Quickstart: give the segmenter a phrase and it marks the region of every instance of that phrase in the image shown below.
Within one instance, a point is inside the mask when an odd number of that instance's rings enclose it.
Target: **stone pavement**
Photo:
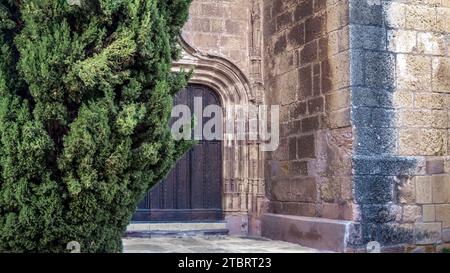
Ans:
[[[320,252],[317,250],[290,243],[280,241],[276,241],[260,238],[237,237],[231,236],[195,236],[171,237],[163,236],[165,237],[143,238],[123,238],[124,253],[303,253]]]

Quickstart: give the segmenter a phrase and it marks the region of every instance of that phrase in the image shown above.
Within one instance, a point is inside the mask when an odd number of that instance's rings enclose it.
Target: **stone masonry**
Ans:
[[[386,246],[396,246],[397,250],[411,250],[405,245],[437,245],[449,242],[448,233],[450,182],[449,168],[444,168],[448,151],[450,62],[448,48],[450,35],[450,1],[431,0],[427,1],[350,1],[350,26],[352,115],[355,138],[353,161],[355,202],[359,207],[360,214],[359,225],[362,243],[375,239]]]
[[[183,32],[183,38],[191,46],[202,53],[221,57],[234,64],[248,80],[252,89],[257,89],[261,96],[254,97],[255,104],[280,105],[280,146],[276,151],[259,156],[251,164],[260,164],[264,170],[260,178],[265,191],[256,203],[240,201],[234,205],[240,209],[226,208],[231,212],[238,211],[248,219],[239,223],[238,232],[293,242],[324,250],[347,251],[361,251],[369,241],[378,241],[385,251],[435,251],[450,244],[450,39],[450,0],[194,0],[191,8],[190,19]],[[254,195],[244,180],[235,186],[242,201]]]

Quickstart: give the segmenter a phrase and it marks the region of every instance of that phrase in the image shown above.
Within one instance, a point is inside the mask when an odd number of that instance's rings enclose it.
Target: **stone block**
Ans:
[[[430,93],[426,92],[428,93],[415,93],[414,96],[414,103],[415,107],[436,110],[444,109],[446,106],[446,100],[444,95],[442,94],[434,93]]]
[[[359,49],[380,50],[384,50],[386,47],[386,29],[381,27],[372,26],[350,25],[350,42],[351,48]]]
[[[330,74],[332,81],[331,86],[335,89],[339,89],[348,88],[350,84],[350,74],[349,76],[350,68],[350,55],[349,51],[344,51],[330,57],[329,58],[329,64]]]
[[[417,48],[418,52],[422,54],[435,55],[445,55],[447,50],[448,45],[445,36],[441,34],[437,34],[428,32],[422,33],[424,32],[419,32],[417,35]]]
[[[278,31],[282,30],[288,27],[293,21],[293,13],[290,11],[288,10],[286,11],[278,16],[277,16],[276,20],[277,28]]]
[[[334,203],[332,202],[337,202],[340,196],[340,185],[333,179],[327,179],[323,181],[321,181],[320,190],[320,198],[323,202]],[[332,217],[327,217],[330,218],[334,218]]]
[[[305,45],[303,49],[300,52],[300,61],[302,65],[311,63],[317,60],[318,56],[318,48],[317,41],[312,41]]]
[[[350,126],[351,126],[350,109],[344,109],[338,111],[330,112],[328,115],[328,127],[331,129],[344,128]]]
[[[432,64],[433,73],[432,74],[433,91],[437,92],[441,92],[450,93],[450,58],[434,58]]]
[[[278,55],[282,53],[286,50],[287,44],[286,34],[285,36],[284,33],[278,37],[275,41],[273,47],[273,53],[276,55]]]
[[[437,26],[436,22],[436,11],[434,8],[421,5],[406,5],[406,28],[412,29],[423,30],[435,30]]]
[[[436,221],[442,221],[442,227],[445,228],[450,228],[450,204],[440,204],[436,205]]]
[[[442,241],[445,243],[450,243],[450,228],[445,228],[447,229],[443,229],[442,232]]]
[[[374,240],[378,241],[381,245],[396,245],[408,243],[412,243],[414,238],[414,225],[412,224],[384,223],[386,224],[373,223],[366,226],[364,230],[364,237],[368,240]],[[387,247],[388,250],[393,248]],[[394,251],[395,249],[398,247],[394,247]]]
[[[397,54],[397,60],[396,71],[398,88],[408,90],[418,90],[422,91],[431,89],[431,57],[416,55]]]
[[[280,210],[277,214],[295,215],[302,216],[310,217],[314,217],[316,212],[316,208],[315,204],[311,203],[288,202],[283,202],[282,205],[282,210]]]
[[[416,200],[418,204],[427,204],[432,203],[432,192],[431,181],[430,177],[426,176],[417,176],[419,177],[415,177]]]
[[[414,179],[408,178],[403,178],[398,181],[397,186],[397,193],[398,201],[402,204],[411,204],[416,203],[415,190],[415,183]]]
[[[304,23],[300,23],[293,26],[288,30],[287,36],[289,48],[292,49],[297,48],[305,43],[305,28]]]
[[[427,174],[439,174],[444,173],[444,160],[442,159],[432,159],[426,161],[426,170]]]
[[[354,176],[355,192],[355,198],[357,203],[362,204],[383,204],[388,202],[392,202],[394,197],[394,193],[395,177],[383,176]]]
[[[297,141],[295,137],[290,137],[288,140],[289,154],[289,158],[290,160],[294,160],[297,159]]]
[[[383,17],[385,21],[386,26],[390,27],[391,28],[405,28],[406,22],[405,12],[406,6],[404,3],[394,2],[388,1],[390,2],[383,1]]]
[[[315,15],[305,21],[305,40],[307,43],[314,40],[319,38],[325,32],[326,28],[326,19],[324,15]]]
[[[349,236],[348,237],[351,221],[333,220],[322,218],[305,217],[284,215],[264,214],[262,218],[262,236],[272,239],[286,241],[299,244],[305,246],[323,250],[343,252],[346,249]]]
[[[316,98],[315,98],[308,100],[308,110],[309,114],[313,114],[324,111],[324,98],[322,97],[318,97]]]
[[[312,79],[312,69],[310,65],[306,65],[308,66],[303,67],[298,70],[299,85],[298,96],[299,100],[302,100],[307,98],[311,96],[312,94],[312,86],[313,88]]]
[[[214,35],[206,33],[197,33],[193,35],[192,41],[195,41],[195,45],[200,48],[217,48],[219,43],[219,37],[216,35]]]
[[[302,136],[298,138],[297,143],[298,147],[298,151],[297,155],[299,159],[304,158],[314,158],[315,156],[315,146],[314,135],[305,135],[307,136]]]
[[[415,155],[418,153],[419,147],[418,139],[419,134],[419,130],[417,129],[400,129],[398,134],[399,136],[399,154],[404,155]]]
[[[435,210],[435,205],[424,205],[423,204],[422,209],[423,219],[422,217],[423,222],[434,222],[436,221]]]
[[[317,186],[316,179],[313,177],[303,177],[301,178],[296,178],[292,180],[291,181],[290,194],[291,196],[289,200],[290,201],[308,202],[311,203],[315,202],[317,199]]]
[[[406,157],[385,155],[368,156],[364,155],[353,155],[353,167],[355,175],[381,175],[394,176],[403,175],[401,176],[410,175],[415,175],[418,171],[417,166],[419,165],[417,158]]]
[[[303,20],[312,15],[313,15],[313,1],[301,1],[296,7],[294,13],[294,20],[297,21]]]
[[[414,97],[412,92],[408,91],[398,90],[400,91],[397,91],[393,94],[392,105],[397,108],[408,108],[413,107],[414,103]]]
[[[319,116],[313,116],[303,119],[301,122],[301,128],[303,133],[310,132],[312,132],[318,130],[320,126]]]
[[[393,92],[386,92],[385,90],[381,90],[369,88],[359,87],[352,87],[352,102],[353,106],[381,107],[392,107],[393,103]],[[413,100],[411,94],[411,106]]]
[[[292,178],[280,179],[272,181],[272,196],[273,200],[277,201],[288,202],[315,202],[317,194],[315,178],[311,177],[304,177],[302,178]]]
[[[381,227],[378,225],[394,222],[400,222],[402,215],[402,207],[394,205],[374,205],[371,204],[367,205],[361,205],[361,213],[362,221],[368,224],[374,224],[376,229],[378,229]]]
[[[356,127],[356,141],[357,145],[354,150],[359,154],[364,155],[375,155],[386,154],[391,152],[395,150],[396,144],[395,136],[396,134],[396,130],[389,128],[372,128]],[[355,117],[352,118],[355,119]]]
[[[237,20],[229,19],[225,21],[225,29],[226,33],[233,35],[241,35],[242,33],[242,22],[241,22]]]
[[[449,203],[450,201],[450,175],[435,175],[431,177],[432,190],[433,194],[433,203],[437,204],[440,203]]]
[[[279,180],[273,180],[272,183],[271,193],[273,201],[290,201],[290,185],[293,182],[287,179],[281,179]]]
[[[302,101],[301,101],[299,102],[298,102],[291,104],[290,109],[290,118],[293,119],[299,119],[306,115],[307,110],[307,106],[306,102]]]
[[[322,203],[321,208],[321,217],[328,218],[326,219],[347,220],[352,220],[353,218],[353,205],[350,203],[339,203],[341,204],[333,203]]]
[[[343,90],[345,91],[333,92],[325,96],[325,108],[327,112],[339,110],[350,107],[350,91],[348,90]]]
[[[416,37],[417,33],[416,31],[404,30],[395,29],[391,30],[388,30],[387,35],[387,42],[388,46],[387,47],[389,51],[397,53],[411,53],[415,50],[417,45],[416,42]]]
[[[308,173],[308,162],[306,161],[291,161],[289,165],[290,165],[289,170],[289,175],[293,177],[296,176],[306,176]]]
[[[350,23],[366,25],[382,25],[383,21],[382,8],[381,1],[374,1],[349,0],[349,9]]]
[[[402,222],[407,223],[414,223],[419,221],[422,217],[422,210],[420,206],[412,205],[405,205],[404,207],[403,205]]]
[[[446,128],[447,124],[447,116],[446,112],[442,111],[422,109],[407,109],[402,111],[401,112],[400,117],[400,121],[403,126],[408,127],[436,128]]]
[[[434,223],[417,223],[415,224],[414,235],[415,243],[424,245],[429,244],[433,244],[441,242],[441,233],[442,227],[441,223],[436,222]]]
[[[430,129],[419,129],[418,148],[418,154],[420,155],[439,156],[444,155],[446,151],[447,135],[446,130]]]
[[[383,89],[393,89],[395,82],[395,59],[394,54],[369,51],[364,54],[365,70],[365,82],[368,87],[378,88]]]

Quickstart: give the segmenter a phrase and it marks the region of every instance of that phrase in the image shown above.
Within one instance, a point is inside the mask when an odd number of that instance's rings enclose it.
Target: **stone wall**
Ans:
[[[259,188],[252,192],[252,179],[240,178],[224,183],[231,197],[225,205],[225,212],[239,212],[242,218],[236,220],[237,230],[249,230],[253,234],[259,234],[260,228],[264,236],[340,251],[361,250],[368,241],[378,240],[387,251],[438,250],[450,241],[450,60],[449,52],[450,34],[450,0],[204,0],[194,0],[190,13],[190,19],[183,32],[184,39],[200,52],[220,56],[236,65],[249,80],[254,95],[250,101],[272,105],[280,105],[281,131],[279,150],[257,156],[247,153],[250,158],[231,158],[242,163],[239,168],[251,170],[250,166],[256,166],[265,157],[264,175],[258,175],[258,181],[265,179],[265,196],[269,201],[268,212],[263,203],[264,197]],[[258,196],[257,202],[251,201],[255,192]],[[262,53],[259,45],[261,36],[263,40]]]
[[[194,0],[191,5],[189,19],[183,30],[182,36],[185,42],[183,58],[175,63],[178,68],[195,68],[191,82],[208,86],[214,89],[220,97],[224,113],[232,112],[234,106],[258,105],[263,103],[262,69],[261,64],[261,8],[259,0]],[[244,235],[260,235],[259,217],[265,210],[266,205],[264,191],[263,153],[259,152],[256,141],[223,141],[222,192],[224,217],[231,234]]]
[[[352,129],[350,125],[350,93],[348,27],[348,13],[346,1],[321,1],[317,0],[293,1],[274,0],[276,1],[264,1],[264,62],[267,104],[280,104],[281,128],[280,148],[269,156],[266,163],[267,195],[270,200],[270,212],[278,214],[353,220],[351,173]]]
[[[183,37],[187,42],[198,50],[202,52],[224,57],[231,61],[245,72],[249,72],[249,34],[251,19],[251,1],[233,0],[194,0],[191,5],[189,16],[189,20],[184,28]]]
[[[375,239],[386,247],[397,245],[399,250],[408,245],[438,244],[449,242],[450,212],[450,182],[448,158],[449,152],[448,140],[450,96],[450,62],[448,49],[450,28],[450,0],[404,1],[390,1],[350,0],[350,29],[352,92],[352,122],[354,126],[354,191],[360,214],[356,228],[361,236],[353,235],[362,244]]]

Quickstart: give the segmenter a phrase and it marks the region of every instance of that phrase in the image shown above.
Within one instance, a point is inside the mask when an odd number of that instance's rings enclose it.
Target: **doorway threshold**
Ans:
[[[128,225],[125,237],[135,237],[144,238],[166,236],[174,237],[193,236],[197,236],[228,235],[229,231],[226,222],[222,221],[216,222],[133,222]]]

